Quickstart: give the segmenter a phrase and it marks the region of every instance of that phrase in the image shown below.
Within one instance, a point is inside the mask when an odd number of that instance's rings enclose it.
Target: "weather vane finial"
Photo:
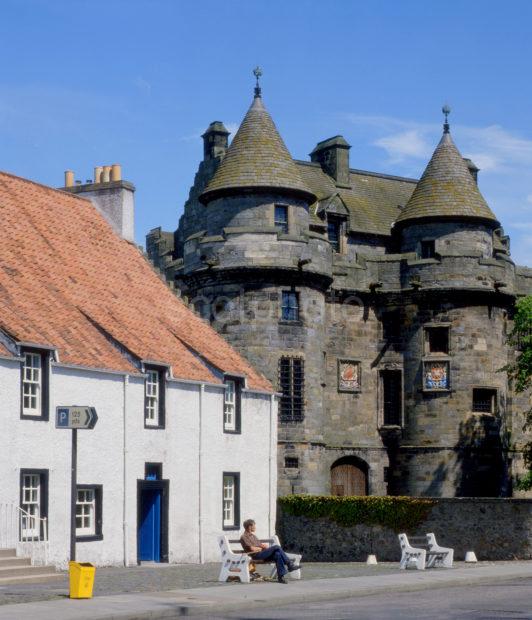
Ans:
[[[259,79],[262,75],[262,71],[261,69],[258,65],[253,71],[253,73],[256,78],[256,85],[254,90],[255,96],[255,98],[260,97],[261,97],[261,90],[259,82]]]
[[[448,104],[444,104],[442,108],[442,113],[443,113],[445,117],[444,128],[444,133],[449,133],[450,126],[448,121],[448,117],[451,112],[451,108]]]

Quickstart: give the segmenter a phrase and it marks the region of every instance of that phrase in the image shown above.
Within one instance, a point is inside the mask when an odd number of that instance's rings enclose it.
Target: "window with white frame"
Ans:
[[[234,380],[225,380],[224,403],[224,431],[236,431],[236,385]]]
[[[25,352],[22,373],[22,383],[23,415],[42,416],[42,372],[43,360],[40,354],[32,352]]]
[[[22,511],[21,518],[21,539],[23,539],[39,537],[40,529],[41,495],[42,491],[41,486],[41,476],[37,473],[24,473],[21,477],[21,507]]]
[[[77,490],[76,511],[76,536],[93,536],[96,532],[96,505],[95,488],[89,488],[79,489]]]
[[[80,542],[84,542],[103,539],[102,530],[102,486],[97,484],[93,485],[82,484],[77,486],[75,520],[76,518],[76,539]]]
[[[222,520],[224,529],[234,529],[239,527],[239,473],[223,473],[223,518]]]
[[[165,370],[158,367],[146,367],[145,394],[145,427],[156,428],[164,428],[164,384]]]

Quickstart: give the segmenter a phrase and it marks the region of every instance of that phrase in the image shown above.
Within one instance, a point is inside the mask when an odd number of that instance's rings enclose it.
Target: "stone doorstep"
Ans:
[[[8,585],[20,583],[36,583],[48,581],[62,576],[61,573],[57,573],[53,567],[47,566],[32,566],[29,558],[20,557],[16,556],[16,551],[13,549],[2,549],[0,552],[0,585]]]

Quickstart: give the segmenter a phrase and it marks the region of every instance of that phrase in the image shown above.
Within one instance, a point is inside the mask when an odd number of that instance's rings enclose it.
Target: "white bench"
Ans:
[[[405,533],[398,535],[401,551],[400,569],[404,569],[413,564],[419,570],[424,570],[425,568],[442,567],[451,568],[453,563],[454,549],[442,547],[438,545],[434,533],[429,533],[422,537],[412,537],[410,541]]]
[[[272,569],[270,577],[275,577],[277,573],[275,562],[268,560],[258,560],[253,558],[242,549],[240,540],[236,539],[228,539],[227,536],[218,536],[218,543],[221,554],[221,568],[219,576],[219,581],[224,582],[230,577],[238,577],[242,583],[251,583],[250,564],[267,564],[272,565]],[[271,545],[280,545],[277,535],[275,535],[270,539],[261,539],[261,541]],[[297,565],[300,563],[302,555],[287,553],[287,556]],[[301,579],[301,569],[287,573],[293,579]]]

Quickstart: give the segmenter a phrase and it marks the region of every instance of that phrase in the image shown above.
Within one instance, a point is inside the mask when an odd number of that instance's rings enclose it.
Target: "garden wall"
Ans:
[[[406,533],[413,535],[421,535],[428,532],[435,532],[439,544],[455,548],[455,560],[463,560],[467,550],[474,550],[479,560],[499,560],[532,559],[532,499],[480,498],[433,498],[434,504],[427,519]],[[280,503],[278,508],[277,531],[286,550],[303,553],[303,561],[318,562],[365,561],[369,553],[375,553],[379,561],[400,561],[400,551],[396,531],[380,526],[357,525],[348,527],[341,526],[327,518],[316,519],[291,515]]]

